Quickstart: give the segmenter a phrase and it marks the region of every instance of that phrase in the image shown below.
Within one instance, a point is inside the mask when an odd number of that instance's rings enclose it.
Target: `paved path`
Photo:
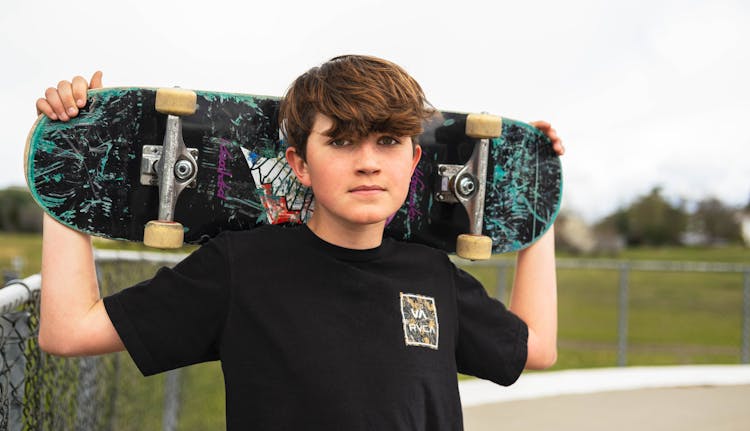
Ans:
[[[750,385],[739,386],[691,387],[634,390],[577,395],[567,395],[529,400],[511,401],[464,408],[465,431],[521,431],[621,431],[750,431]]]
[[[464,409],[465,431],[513,430],[534,431],[621,431],[746,431],[750,430],[750,366],[646,367],[636,367],[609,369],[575,370],[534,373],[522,376],[519,382],[507,389],[479,380],[461,382],[460,386]]]

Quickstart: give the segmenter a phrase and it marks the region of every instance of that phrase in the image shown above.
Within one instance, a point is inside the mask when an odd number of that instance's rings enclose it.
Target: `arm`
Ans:
[[[100,297],[95,271],[91,242],[88,236],[67,228],[45,214],[43,227],[41,311],[39,337],[40,347],[49,353],[66,356],[89,355],[124,350],[124,346],[111,322]],[[61,81],[57,88],[48,88],[44,98],[37,101],[37,113],[65,121],[78,114],[78,108],[84,107],[88,83],[82,77],[75,77],[72,82]],[[92,79],[91,88],[101,87],[101,72],[97,72]]]
[[[524,250],[520,251],[517,258],[516,273],[509,308],[527,324],[529,330],[528,341],[527,369],[543,369],[554,365],[557,357],[557,292],[555,262],[554,235],[554,228],[550,228],[536,243]]]
[[[515,279],[509,308],[526,322],[529,329],[527,362],[526,369],[542,369],[550,367],[557,361],[557,291],[555,261],[554,226],[533,245],[518,253]],[[549,137],[557,155],[563,155],[565,150],[555,129],[548,122],[536,121],[531,123]]]
[[[99,294],[99,289],[96,277],[90,237],[65,227],[45,214],[43,228],[41,310],[39,337],[40,347],[49,353],[65,356],[93,355],[124,350],[124,346],[109,318]]]

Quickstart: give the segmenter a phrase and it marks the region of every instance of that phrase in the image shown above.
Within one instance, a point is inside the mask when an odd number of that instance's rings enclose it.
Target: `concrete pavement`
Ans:
[[[661,367],[582,370],[531,374],[522,377],[516,385],[504,388],[478,381],[462,382],[461,389],[464,402],[464,422],[466,431],[514,430],[533,431],[551,430],[558,431],[601,431],[651,431],[750,431],[750,366],[700,366],[695,367]]]

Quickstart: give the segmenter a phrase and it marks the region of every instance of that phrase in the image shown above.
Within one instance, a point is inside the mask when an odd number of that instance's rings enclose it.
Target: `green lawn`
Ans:
[[[738,363],[740,359],[743,275],[738,273],[716,274],[694,273],[665,273],[632,271],[629,278],[628,365]],[[559,269],[559,357],[556,369],[616,366],[617,358],[619,273],[611,270],[591,270]],[[121,369],[119,373],[120,386],[115,421],[117,430],[160,428],[163,402],[162,375],[143,379],[126,354],[120,356]],[[180,430],[222,429],[224,423],[223,382],[219,364],[213,363],[190,367],[183,371],[183,400],[180,422]],[[715,249],[699,248],[638,249],[623,252],[617,259],[728,262],[750,264],[750,253],[746,247],[728,247]],[[0,269],[8,269],[14,256],[20,255],[25,259],[24,276],[39,272],[41,240],[38,236],[0,234]],[[142,267],[111,265],[105,269],[103,291],[109,292],[149,276],[156,268],[152,266]],[[478,278],[493,296],[498,285],[498,272],[495,268],[465,266],[467,270]],[[505,275],[506,295],[512,284],[513,271],[509,268]],[[99,243],[106,247],[116,247],[122,243]]]
[[[740,359],[743,273],[644,272],[631,271],[629,275],[628,315],[628,365],[727,363],[738,363]],[[558,269],[559,321],[559,357],[554,369],[583,368],[617,365],[618,325],[619,271],[609,270]],[[750,264],[750,250],[741,247],[712,248],[635,249],[623,253],[615,259],[724,262]],[[482,281],[493,296],[498,283],[498,273],[494,268],[466,266],[466,270]],[[509,292],[514,271],[508,269],[505,282]]]
[[[14,270],[13,260],[19,258],[22,266],[21,273],[22,278],[39,272],[41,268],[41,236],[33,234],[11,234],[0,232],[0,271],[7,271]]]

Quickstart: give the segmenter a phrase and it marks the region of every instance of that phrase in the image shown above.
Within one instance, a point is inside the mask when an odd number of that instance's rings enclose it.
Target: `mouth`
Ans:
[[[357,193],[361,193],[376,192],[385,191],[385,188],[377,185],[361,185],[363,186],[358,186],[354,188],[350,189],[350,192]]]

